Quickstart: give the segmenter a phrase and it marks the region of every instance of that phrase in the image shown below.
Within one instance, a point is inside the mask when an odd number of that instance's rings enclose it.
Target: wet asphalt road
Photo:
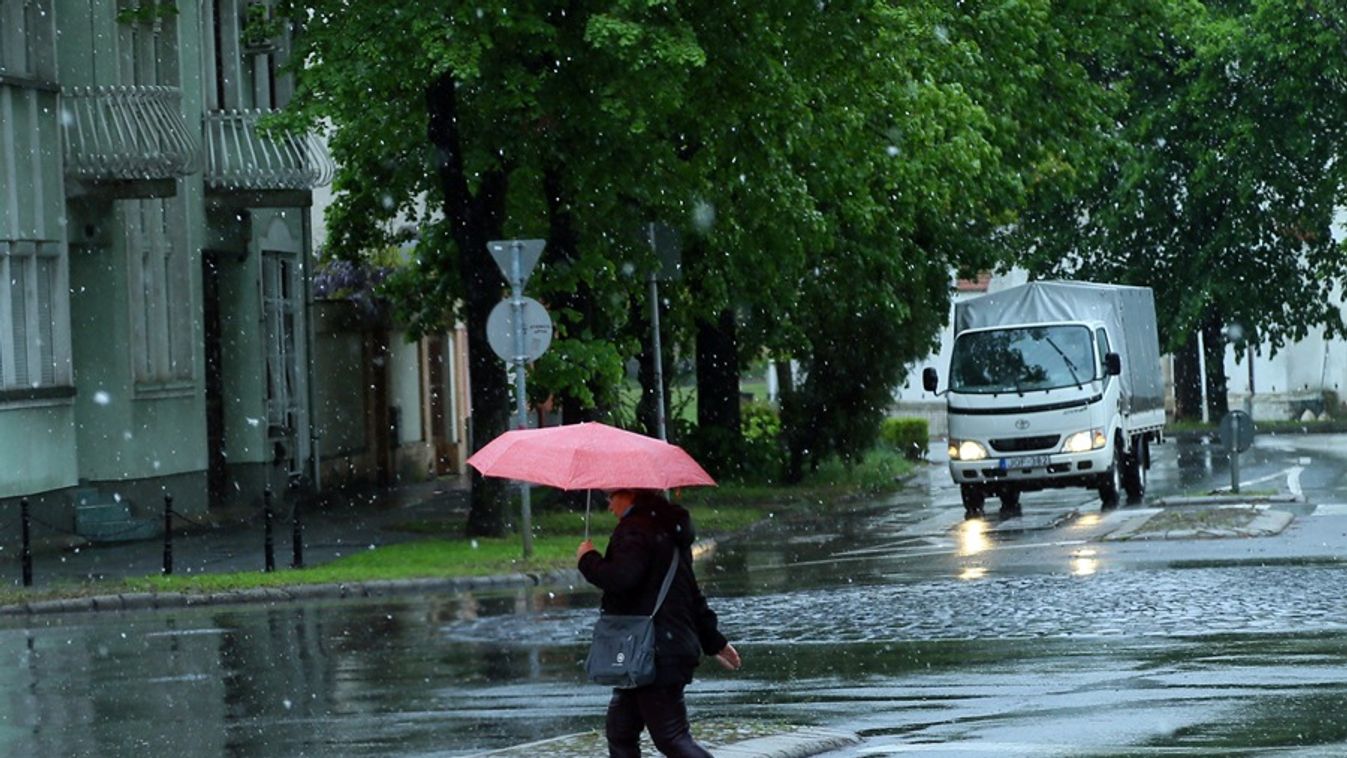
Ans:
[[[721,546],[698,570],[726,631],[744,653],[747,667],[734,675],[704,667],[688,696],[695,719],[827,725],[861,732],[864,744],[833,755],[1134,755],[1347,754],[1347,565],[1336,561],[1347,552],[1347,437],[1263,437],[1241,464],[1246,489],[1304,493],[1295,521],[1279,536],[1251,539],[1103,543],[1098,537],[1150,512],[1151,503],[1100,513],[1097,501],[1080,491],[1030,494],[1019,519],[963,523],[956,490],[938,463],[902,492],[845,517],[829,507]],[[70,616],[6,621],[0,628],[0,671],[9,694],[0,713],[0,753],[17,755],[466,755],[601,726],[606,691],[584,683],[579,668],[598,596],[583,586],[373,601]],[[1194,494],[1229,481],[1223,457],[1200,444],[1157,447],[1151,496]]]

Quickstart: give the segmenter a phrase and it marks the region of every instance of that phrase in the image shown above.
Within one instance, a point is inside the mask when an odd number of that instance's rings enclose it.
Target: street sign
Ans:
[[[1254,436],[1254,424],[1249,414],[1239,410],[1232,410],[1223,417],[1220,423],[1220,437],[1224,446],[1228,451],[1245,452],[1251,447]]]
[[[647,240],[659,263],[659,267],[655,277],[662,281],[676,281],[682,278],[682,264],[681,260],[682,244],[681,236],[677,230],[667,224],[657,222],[646,225]]]
[[[513,250],[517,245],[519,253],[520,287],[526,282],[540,257],[545,245],[545,240],[539,239],[525,239],[521,240],[506,240],[492,241],[488,243],[488,250],[502,272],[507,282],[513,283],[511,270],[512,264],[511,260]]]
[[[553,334],[553,324],[545,308],[533,298],[523,297],[524,348],[526,360],[535,360],[548,350]],[[511,299],[507,298],[498,303],[489,314],[487,325],[487,339],[493,351],[506,362],[516,361],[514,309]]]

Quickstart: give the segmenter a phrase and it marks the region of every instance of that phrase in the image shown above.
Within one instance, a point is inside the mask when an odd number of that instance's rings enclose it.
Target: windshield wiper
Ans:
[[[1079,378],[1076,368],[1071,360],[1060,348],[1051,337],[1045,335],[1044,339],[1058,354],[1062,359],[1070,372],[1075,383],[1078,389],[1082,389],[1083,385]]]

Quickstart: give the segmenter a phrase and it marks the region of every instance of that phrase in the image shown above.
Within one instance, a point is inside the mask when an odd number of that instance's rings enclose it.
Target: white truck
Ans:
[[[1146,489],[1150,444],[1162,440],[1165,420],[1162,376],[1153,295],[1149,288],[1067,281],[1041,281],[957,302],[947,396],[950,472],[960,489],[966,518],[981,517],[987,496],[999,497],[1003,516],[1019,513],[1021,493],[1049,488],[1084,487],[1097,490],[1104,509],[1115,507],[1124,491],[1130,501],[1140,501]],[[927,391],[937,393],[939,378],[935,368],[925,368],[922,382]]]

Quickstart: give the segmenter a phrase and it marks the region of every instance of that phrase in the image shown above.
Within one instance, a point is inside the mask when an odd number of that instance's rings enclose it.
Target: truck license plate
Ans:
[[[1048,466],[1050,462],[1050,456],[1044,455],[1038,456],[1028,456],[1000,459],[1000,470],[1035,468]]]

